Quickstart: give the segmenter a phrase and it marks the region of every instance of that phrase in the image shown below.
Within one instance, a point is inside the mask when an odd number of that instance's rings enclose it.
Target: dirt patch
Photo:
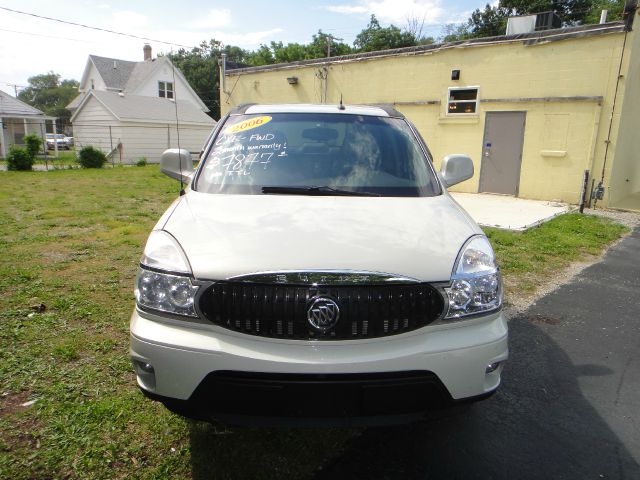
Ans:
[[[24,392],[14,393],[4,392],[0,394],[0,417],[11,415],[11,414],[28,409],[32,405],[23,405],[30,401],[29,398],[31,392],[27,391],[22,391]]]

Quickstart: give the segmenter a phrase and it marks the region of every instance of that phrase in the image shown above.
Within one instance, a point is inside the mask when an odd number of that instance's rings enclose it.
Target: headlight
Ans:
[[[445,318],[455,318],[495,310],[502,306],[502,281],[492,248],[487,238],[483,236],[476,236],[471,239],[463,246],[453,273],[451,287],[445,289],[449,299],[449,309]]]
[[[198,287],[193,285],[189,277],[151,271],[140,267],[136,280],[135,296],[139,306],[156,310],[163,312],[181,315],[196,317],[194,302]]]
[[[187,258],[182,249],[174,237],[164,231],[158,230],[152,232],[147,242],[141,261],[141,267],[136,278],[135,291],[136,300],[139,306],[167,313],[196,317],[194,304],[198,286],[194,286],[191,280],[192,272]]]

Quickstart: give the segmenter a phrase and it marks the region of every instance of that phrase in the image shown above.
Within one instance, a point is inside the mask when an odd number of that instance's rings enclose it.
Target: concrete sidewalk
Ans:
[[[538,225],[553,218],[558,215],[571,211],[574,207],[567,204],[545,201],[521,199],[510,196],[491,194],[477,194],[449,192],[452,196],[471,216],[479,225],[519,231],[523,231],[527,229]]]

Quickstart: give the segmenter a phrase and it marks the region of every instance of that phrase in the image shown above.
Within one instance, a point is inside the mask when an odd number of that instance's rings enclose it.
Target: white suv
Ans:
[[[492,248],[481,230],[445,189],[474,175],[471,160],[462,154],[445,157],[440,174],[433,169],[431,154],[413,126],[396,110],[383,106],[285,105],[244,105],[220,120],[206,145],[195,173],[187,150],[168,150],[161,159],[162,172],[189,185],[160,219],[147,241],[136,282],[136,306],[131,319],[131,355],[140,388],[149,397],[163,402],[172,411],[195,418],[257,425],[275,419],[282,421],[362,424],[412,421],[431,408],[488,397],[499,385],[503,363],[507,358],[507,323],[502,311],[502,283]]]

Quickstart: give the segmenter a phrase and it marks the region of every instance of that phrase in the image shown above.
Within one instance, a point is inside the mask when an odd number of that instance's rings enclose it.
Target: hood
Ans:
[[[196,279],[219,280],[250,273],[279,271],[344,270],[377,272],[400,275],[430,282],[449,280],[459,250],[470,236],[482,232],[461,208],[446,194],[434,197],[398,198],[376,197],[266,195],[218,195],[191,191],[182,197],[163,227],[177,239],[186,253]]]

